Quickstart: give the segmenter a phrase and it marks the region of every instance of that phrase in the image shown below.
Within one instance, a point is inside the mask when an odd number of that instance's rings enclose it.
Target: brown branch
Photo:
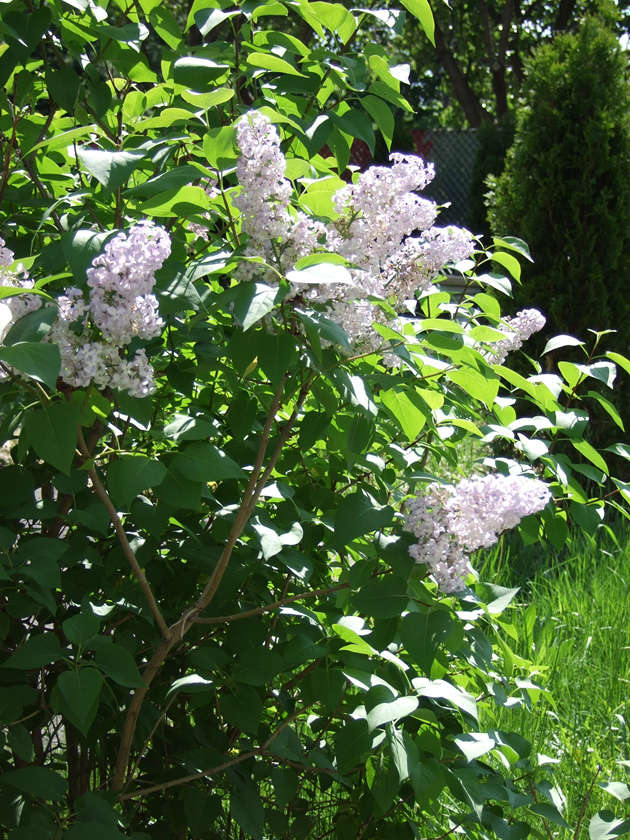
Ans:
[[[303,386],[294,411],[281,436],[279,445],[276,449],[263,476],[259,480],[273,423],[279,408],[286,379],[286,375],[282,380],[274,396],[261,438],[254,468],[224,549],[207,585],[193,607],[185,611],[177,622],[169,628],[170,637],[164,637],[142,674],[146,687],[136,689],[128,709],[118,754],[117,764],[112,786],[112,790],[119,790],[123,788],[133,737],[141,707],[149,687],[175,643],[194,625],[194,617],[209,605],[217,590],[230,559],[234,547],[253,511],[250,505],[258,499],[266,481],[266,477],[270,474],[281,452],[281,444],[285,441],[309,391],[310,378]]]
[[[163,639],[170,639],[171,632],[161,613],[146,576],[136,558],[127,538],[124,528],[116,510],[107,492],[102,484],[94,467],[87,470],[88,474],[91,479],[94,491],[105,507],[116,532],[124,554],[144,594],[150,610],[161,632]],[[84,457],[89,458],[90,454],[83,437],[82,431],[79,425],[78,432],[79,449]]]
[[[343,583],[332,587],[300,593],[283,599],[262,607],[260,607],[229,616],[223,616],[203,618],[198,616],[192,619],[195,623],[204,624],[217,624],[228,623],[261,614],[265,612],[274,610],[287,604],[307,598],[316,597],[334,592],[349,587],[349,583]]]

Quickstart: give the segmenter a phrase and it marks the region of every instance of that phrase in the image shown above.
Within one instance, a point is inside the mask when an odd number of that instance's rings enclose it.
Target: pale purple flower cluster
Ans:
[[[123,390],[136,397],[147,396],[155,391],[154,372],[143,349],[137,350],[133,358],[125,357],[124,349],[136,336],[146,340],[159,336],[165,324],[158,314],[158,300],[152,293],[156,273],[170,253],[171,245],[169,236],[163,229],[148,222],[136,224],[128,233],[120,233],[106,245],[103,253],[95,258],[87,273],[90,290],[88,301],[80,289],[71,287],[57,301],[58,316],[47,338],[59,346],[61,354],[61,378],[72,387],[86,387],[92,382],[99,388],[110,387]],[[94,336],[95,328],[101,334],[97,340]]]
[[[514,527],[526,516],[541,511],[551,499],[551,494],[545,482],[523,476],[491,475],[462,481],[456,486],[433,483],[428,488],[426,496],[411,500],[404,526],[418,538],[418,543],[410,548],[410,554],[419,563],[427,563],[442,592],[450,592],[462,588],[470,568],[468,555],[475,550],[493,545],[501,533]]]
[[[382,310],[367,297],[384,299],[396,306],[427,288],[447,263],[460,260],[472,254],[474,245],[470,232],[451,227],[443,230],[432,226],[438,214],[436,204],[417,195],[434,177],[433,166],[425,164],[420,157],[395,153],[390,167],[374,166],[362,173],[355,183],[342,188],[334,197],[334,205],[341,218],[325,226],[313,221],[301,211],[290,211],[291,183],[285,178],[286,164],[275,127],[261,113],[251,112],[238,124],[237,135],[241,154],[237,166],[237,177],[242,190],[233,200],[242,213],[242,229],[250,237],[245,256],[259,256],[285,275],[300,257],[313,253],[323,245],[327,251],[339,254],[358,267],[350,270],[350,283],[325,285],[315,289],[296,285],[294,290],[316,302],[330,305],[330,317],[342,326],[354,344],[361,344],[362,349],[378,349],[383,341],[372,328],[373,321],[384,321]],[[253,263],[243,263],[238,272],[239,279],[251,279],[260,273],[260,267]],[[420,236],[410,237],[415,232],[421,232]]]
[[[5,241],[0,237],[0,286],[27,289],[34,288],[34,282],[29,278],[27,273],[20,264],[14,271],[10,268],[14,261],[14,253],[5,245]],[[1,331],[1,335],[5,334],[13,323],[24,315],[41,307],[43,301],[39,295],[20,294],[4,299],[4,304],[9,308],[11,317]]]
[[[290,270],[299,258],[312,252],[324,231],[323,226],[312,220],[301,211],[291,213],[289,208],[292,192],[291,182],[285,177],[286,160],[280,148],[280,139],[276,129],[265,116],[257,112],[251,112],[240,121],[236,128],[238,144],[242,154],[237,161],[236,174],[241,190],[232,200],[241,213],[242,230],[249,236],[249,244],[245,251],[245,257],[261,257],[269,264],[284,272]],[[237,275],[240,280],[248,280],[260,273],[260,266],[253,263],[242,262],[238,267]],[[267,280],[277,279],[273,272],[265,272]]]
[[[537,310],[532,308],[520,311],[512,320],[509,316],[504,319],[505,323],[498,328],[507,334],[507,338],[500,341],[493,345],[493,352],[488,354],[488,361],[493,364],[502,364],[510,352],[520,349],[523,343],[535,333],[541,330],[545,325],[547,319]]]

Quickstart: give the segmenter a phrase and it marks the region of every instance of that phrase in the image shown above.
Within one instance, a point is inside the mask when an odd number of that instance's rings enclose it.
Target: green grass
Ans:
[[[525,548],[507,540],[493,552],[489,552],[479,570],[481,579],[506,586],[522,586],[510,619],[519,629],[519,642],[512,643],[516,653],[535,662],[543,671],[542,681],[551,692],[552,701],[541,700],[530,712],[524,709],[505,711],[501,726],[520,733],[532,743],[534,752],[558,759],[559,763],[546,767],[566,798],[565,817],[570,826],[576,826],[588,791],[597,779],[584,814],[587,818],[602,807],[621,812],[621,804],[598,787],[597,782],[630,781],[630,770],[618,762],[630,760],[630,633],[630,538],[627,533],[618,540],[611,534],[605,540],[576,542],[560,556],[545,554],[539,549]]]

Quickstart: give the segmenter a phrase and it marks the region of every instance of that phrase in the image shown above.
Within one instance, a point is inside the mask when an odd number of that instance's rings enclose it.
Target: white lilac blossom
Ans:
[[[532,308],[520,311],[514,318],[507,317],[499,329],[507,334],[506,338],[493,345],[493,351],[488,354],[488,361],[492,364],[502,364],[509,353],[520,349],[524,341],[528,340],[533,334],[541,330],[545,325],[547,319],[537,310]]]
[[[14,253],[5,245],[5,241],[0,237],[0,287],[13,287],[23,289],[30,289],[34,288],[34,283],[29,277],[23,266],[19,264],[15,269],[10,268],[14,261]],[[39,295],[20,294],[4,299],[4,304],[10,311],[10,319],[5,324],[2,330],[3,336],[15,321],[32,311],[39,309],[43,302]]]
[[[296,283],[292,290],[313,302],[328,305],[330,317],[347,332],[352,344],[361,346],[362,351],[379,349],[383,343],[372,324],[386,321],[382,311],[369,297],[382,298],[397,307],[427,288],[447,263],[463,259],[473,252],[473,240],[470,232],[452,227],[441,229],[433,226],[437,215],[436,204],[417,195],[434,177],[433,164],[425,164],[421,157],[395,153],[390,156],[391,167],[373,166],[358,176],[356,183],[347,185],[337,192],[332,200],[340,218],[325,226],[290,207],[292,187],[285,175],[286,161],[280,147],[280,138],[275,128],[264,115],[251,111],[237,126],[237,140],[241,151],[236,172],[240,188],[233,201],[241,213],[241,227],[249,239],[243,255],[261,257],[283,275],[291,270],[299,258],[315,252],[321,247],[344,257],[357,267],[350,270],[351,283],[305,287]],[[262,274],[260,263],[243,261],[237,271],[238,280],[250,280]],[[278,276],[270,269],[262,275],[268,282],[276,282]]]
[[[151,293],[155,283],[155,273],[170,254],[171,245],[169,236],[163,229],[148,222],[143,222],[133,226],[128,233],[121,232],[106,245],[102,254],[96,257],[87,272],[90,291],[87,301],[80,289],[71,287],[57,300],[57,317],[46,339],[57,344],[61,354],[61,379],[72,387],[86,387],[91,383],[100,389],[108,386],[125,391],[134,397],[143,397],[155,392],[154,372],[143,349],[136,350],[134,357],[127,356],[125,348],[135,336],[146,340],[159,336],[165,324],[159,316],[157,298]]]
[[[241,154],[237,162],[236,174],[241,189],[233,199],[233,203],[241,212],[242,231],[250,238],[244,253],[245,257],[262,257],[266,263],[285,273],[292,269],[298,259],[314,251],[325,232],[323,225],[310,219],[303,211],[294,211],[289,208],[292,192],[291,182],[285,177],[286,160],[280,148],[280,138],[276,129],[265,116],[257,112],[251,112],[242,119],[236,127],[237,139]],[[260,264],[244,261],[239,264],[236,273],[238,280],[249,280],[260,273]],[[277,275],[272,271],[267,271],[264,278],[271,282],[277,281]]]
[[[418,538],[418,542],[408,551],[417,563],[427,563],[442,592],[450,592],[462,588],[470,568],[468,555],[475,550],[493,545],[501,533],[516,526],[524,517],[541,511],[552,497],[545,482],[523,476],[491,475],[462,481],[456,486],[433,483],[428,487],[426,496],[411,500],[404,526]]]

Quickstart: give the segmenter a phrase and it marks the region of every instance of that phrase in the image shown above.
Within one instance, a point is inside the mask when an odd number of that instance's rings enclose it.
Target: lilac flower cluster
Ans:
[[[27,289],[34,288],[34,282],[28,277],[27,273],[20,264],[14,271],[11,267],[14,261],[14,253],[5,245],[5,241],[0,237],[0,286]],[[15,321],[30,312],[38,309],[42,304],[42,298],[38,295],[21,294],[4,299],[4,305],[8,307],[11,319],[5,319],[0,335],[4,335]]]
[[[488,355],[488,361],[492,364],[502,364],[510,352],[518,350],[526,340],[545,326],[546,318],[537,310],[532,308],[520,311],[513,319],[505,318],[505,323],[500,326],[500,330],[507,334],[507,338],[500,341],[493,345],[493,352]]]
[[[373,321],[383,321],[382,309],[367,299],[374,296],[398,306],[427,288],[447,263],[463,259],[473,252],[473,240],[470,232],[453,227],[442,229],[433,226],[437,213],[436,204],[417,195],[434,177],[433,166],[416,156],[391,154],[391,167],[374,166],[362,173],[355,183],[342,188],[334,197],[334,205],[340,216],[335,222],[323,225],[290,208],[291,184],[285,177],[286,161],[281,151],[278,133],[265,116],[253,111],[237,125],[237,137],[241,153],[237,166],[237,177],[242,189],[233,201],[242,213],[242,230],[250,237],[245,256],[260,256],[284,275],[292,268],[298,258],[314,252],[322,245],[329,251],[341,255],[356,266],[350,272],[350,282],[312,289],[296,286],[295,291],[318,303],[328,303],[332,319],[343,327],[354,344],[361,344],[363,349],[377,349],[382,341],[372,328]],[[239,270],[239,279],[251,279],[260,269],[253,263],[244,263]],[[423,232],[420,236],[411,236],[417,231]]]
[[[285,177],[286,160],[280,148],[280,139],[275,128],[264,115],[252,111],[240,121],[236,129],[238,143],[242,153],[237,162],[236,173],[241,189],[232,201],[241,212],[242,229],[249,237],[249,244],[245,251],[246,257],[262,257],[267,264],[275,266],[284,273],[292,268],[297,260],[313,251],[324,231],[323,225],[311,220],[303,211],[289,212],[292,189],[290,181]],[[260,272],[260,266],[253,263],[241,262],[236,274],[240,280],[248,280]],[[273,281],[276,276],[273,272],[267,272],[266,278]]]
[[[410,554],[419,563],[427,563],[441,590],[448,593],[462,588],[470,568],[468,555],[475,550],[493,545],[501,533],[514,527],[526,516],[541,511],[552,497],[545,482],[523,476],[491,475],[462,481],[456,486],[431,483],[425,496],[410,501],[404,527],[418,537],[418,543],[410,547]]]
[[[95,258],[87,272],[90,297],[86,300],[81,289],[71,287],[57,300],[58,316],[47,337],[59,346],[61,353],[61,379],[73,387],[86,387],[92,382],[99,388],[110,387],[123,390],[136,397],[147,396],[155,391],[154,372],[143,349],[138,349],[132,359],[124,355],[124,349],[136,336],[146,340],[159,336],[165,326],[158,313],[158,301],[152,293],[156,273],[170,253],[171,245],[169,236],[163,229],[143,221],[126,233],[120,233],[106,245],[103,253]]]

